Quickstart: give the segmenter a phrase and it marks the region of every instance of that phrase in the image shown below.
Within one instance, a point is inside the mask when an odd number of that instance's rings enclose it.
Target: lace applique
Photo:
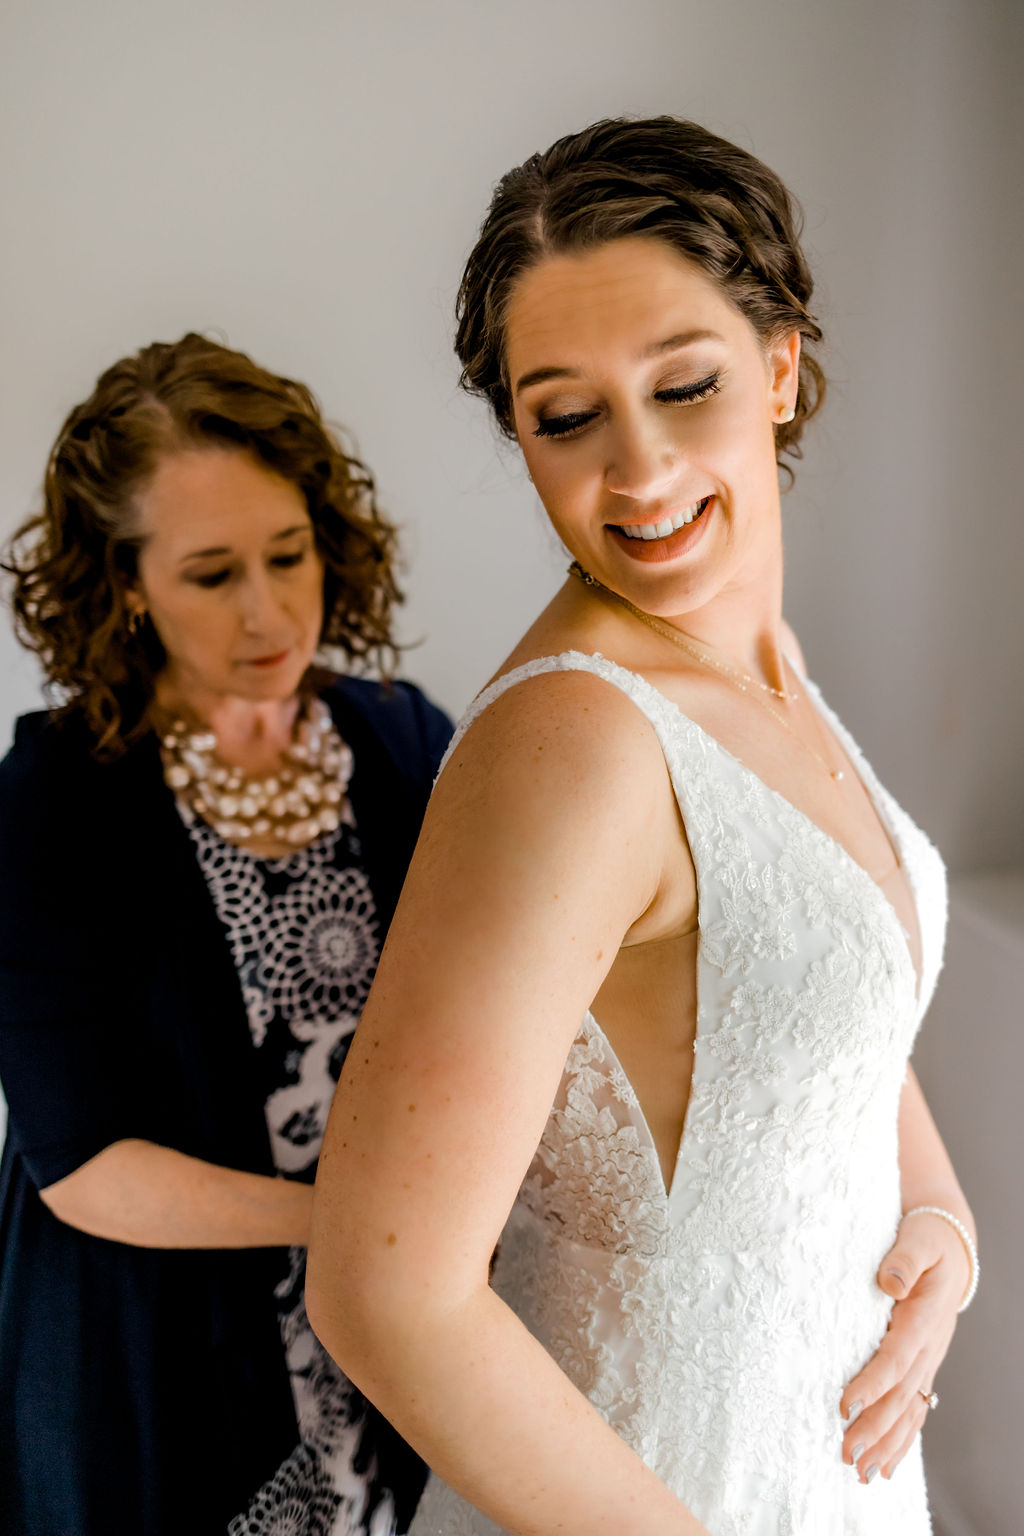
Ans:
[[[729,892],[721,897],[721,919],[701,929],[701,946],[707,959],[727,977],[749,974],[760,960],[783,960],[795,953],[796,939],[786,919],[793,899],[788,884],[780,879],[772,866],[756,871],[747,871],[724,882]],[[725,871],[724,865],[717,872],[721,876]]]
[[[454,739],[505,689],[544,672],[585,669],[632,697],[658,735],[674,785],[697,873],[701,933],[697,962],[698,1019],[693,1081],[674,1177],[666,1192],[652,1139],[631,1086],[598,1024],[588,1014],[568,1057],[551,1115],[502,1239],[494,1285],[575,1384],[715,1536],[927,1536],[930,1528],[918,1447],[901,1466],[898,1479],[864,1488],[840,1459],[839,1395],[885,1334],[890,1304],[873,1279],[900,1219],[897,1117],[908,1052],[938,971],[945,918],[945,882],[939,855],[883,790],[837,721],[825,710],[893,835],[917,899],[923,950],[920,1004],[903,930],[883,893],[838,845],[642,679],[599,657],[574,652],[528,664],[483,692]],[[412,1527],[412,1536],[491,1536],[497,1529],[435,1478]]]
[[[567,1060],[558,1100],[522,1189],[520,1200],[567,1240],[619,1252],[654,1251],[661,1242],[666,1224],[659,1200],[662,1182],[656,1155],[632,1113],[635,1100],[628,1081],[596,1023],[588,1016]]]

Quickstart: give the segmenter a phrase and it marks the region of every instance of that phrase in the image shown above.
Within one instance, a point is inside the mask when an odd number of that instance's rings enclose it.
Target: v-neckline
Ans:
[[[853,739],[824,702],[816,685],[808,678],[803,679],[813,706],[840,741],[866,795],[889,838],[905,877],[914,909],[921,952],[921,971],[915,966],[910,949],[910,938],[893,904],[881,886],[843,844],[780,791],[768,784],[765,779],[684,711],[680,705],[642,675],[599,653],[571,649],[534,658],[498,676],[480,692],[456,733],[444,760],[453,752],[465,727],[507,687],[525,677],[552,670],[586,670],[611,681],[608,671],[639,685],[777,803],[784,814],[815,833],[870,890],[876,907],[880,906],[900,936],[899,948],[911,979],[915,1006],[919,1014],[927,970],[920,893],[907,860],[905,838],[884,807],[882,786]],[[691,1085],[678,1144],[668,1183],[647,1117],[632,1080],[626,1072],[612,1042],[590,1007],[585,1013],[591,1027],[596,1030],[626,1084],[656,1170],[666,1208],[670,1208],[678,1180],[680,1161],[686,1144],[693,1101]],[[578,660],[588,664],[582,668],[564,665]],[[699,1007],[695,1043],[699,1039]],[[698,948],[698,974],[701,962]]]
[[[859,749],[831,711],[827,712],[819,691],[813,681],[804,676],[803,681],[808,698],[817,714],[840,742],[862,789],[890,843],[897,860],[897,868],[903,871],[913,906],[921,955],[921,969],[915,965],[911,949],[911,937],[893,903],[880,884],[838,838],[826,830],[787,796],[767,783],[765,779],[689,716],[660,690],[654,689],[721,754],[749,776],[789,814],[814,831],[869,887],[895,925],[914,985],[914,1005],[919,1004],[922,993],[924,970],[924,939],[919,898],[905,855],[904,841],[881,802],[879,782]]]
[[[836,717],[827,709],[816,685],[807,676],[802,679],[812,706],[824,723],[838,738],[879,821],[889,840],[906,879],[913,906],[921,954],[920,973],[914,962],[910,946],[910,937],[888,895],[874,878],[837,837],[830,833],[785,795],[768,784],[764,778],[684,711],[680,705],[644,676],[596,652],[577,652],[562,653],[597,659],[642,684],[727,760],[736,766],[785,809],[787,813],[818,834],[870,888],[895,925],[914,985],[915,1005],[921,1001],[925,969],[924,941],[919,894],[905,856],[904,840],[884,810],[879,793],[881,786],[863,755]]]
[[[903,869],[914,908],[921,949],[921,971],[914,965],[908,934],[894,906],[884,890],[840,840],[824,830],[814,819],[778,790],[690,716],[678,704],[646,678],[598,653],[576,653],[581,656],[590,655],[642,684],[726,760],[734,765],[780,806],[784,812],[815,832],[871,889],[875,903],[880,903],[898,932],[908,972],[913,979],[915,1007],[919,1007],[925,970],[924,935],[921,919],[919,893],[905,858],[904,839],[880,803],[880,782],[855,743],[825,705],[816,686],[809,678],[802,678],[812,705],[836,734],[896,854],[899,867]],[[668,1182],[648,1119],[633,1082],[625,1070],[611,1040],[590,1007],[585,1015],[596,1031],[626,1083],[658,1175],[666,1210],[671,1208],[688,1131],[693,1100],[693,1086],[691,1082],[679,1140]],[[694,1045],[700,1037],[699,1006]],[[702,956],[698,947],[697,962],[698,974]]]

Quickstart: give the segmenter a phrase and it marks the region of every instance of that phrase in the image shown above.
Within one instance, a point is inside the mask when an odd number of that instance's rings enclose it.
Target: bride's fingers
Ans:
[[[917,1390],[917,1383],[931,1377],[925,1357],[918,1354],[909,1364],[899,1381],[875,1402],[866,1407],[851,1423],[843,1436],[842,1455],[846,1463],[858,1465],[862,1472],[873,1464],[881,1465],[880,1456],[895,1428],[904,1421],[906,1415],[924,1408],[924,1403]],[[907,1431],[905,1427],[892,1444],[892,1450]]]
[[[907,1432],[902,1442],[888,1456],[886,1460],[880,1463],[882,1476],[887,1479],[891,1478],[901,1462],[912,1447],[922,1429],[927,1413],[926,1407],[922,1399],[921,1412],[912,1416],[907,1427]]]
[[[877,1284],[887,1295],[899,1300],[909,1295],[925,1272],[941,1258],[941,1252],[930,1239],[932,1235],[926,1223],[922,1232],[920,1224],[904,1223],[900,1227],[896,1242],[881,1262],[876,1276]]]
[[[931,1329],[926,1305],[912,1298],[894,1307],[888,1330],[875,1353],[864,1368],[853,1378],[844,1391],[840,1404],[841,1417],[852,1420],[851,1415],[857,1406],[865,1413],[910,1376],[930,1341]]]
[[[881,1472],[885,1471],[920,1430],[926,1412],[924,1402],[915,1394],[917,1406],[911,1401],[887,1431],[865,1449],[855,1463],[862,1482],[868,1482]]]

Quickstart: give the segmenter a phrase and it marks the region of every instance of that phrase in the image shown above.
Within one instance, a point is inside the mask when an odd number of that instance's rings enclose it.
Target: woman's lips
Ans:
[[[258,658],[246,659],[238,663],[243,666],[269,669],[281,664],[291,653],[290,648],[280,652]]]
[[[619,550],[633,559],[645,563],[656,563],[670,560],[692,548],[701,538],[714,509],[716,499],[713,495],[706,498],[702,510],[687,524],[666,536],[651,539],[631,537],[614,525],[607,525],[607,530]]]

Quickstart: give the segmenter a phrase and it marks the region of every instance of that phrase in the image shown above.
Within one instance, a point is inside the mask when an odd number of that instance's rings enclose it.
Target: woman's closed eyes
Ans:
[[[714,395],[721,388],[721,373],[716,371],[701,380],[689,385],[661,389],[654,392],[653,398],[660,403],[672,405],[697,403]],[[572,412],[554,416],[540,418],[534,432],[535,436],[553,439],[564,439],[576,435],[599,415],[598,410]]]
[[[188,577],[191,582],[205,589],[215,588],[224,584],[233,575],[233,567],[226,567],[212,571],[199,573]],[[279,569],[289,569],[299,566],[307,557],[309,550],[302,550],[273,556],[268,562],[270,566]]]

